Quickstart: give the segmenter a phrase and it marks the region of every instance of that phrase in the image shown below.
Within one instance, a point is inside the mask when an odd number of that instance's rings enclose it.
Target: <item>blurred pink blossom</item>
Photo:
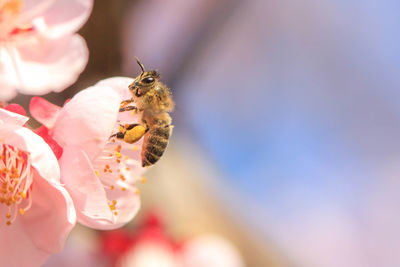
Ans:
[[[0,98],[5,100],[13,98],[17,92],[28,94],[44,94],[52,91],[59,92],[74,83],[88,62],[88,50],[82,37],[74,33],[86,22],[92,8],[93,0],[0,0],[0,87]]]
[[[30,105],[31,115],[48,128],[48,133],[62,148],[62,155],[59,160],[61,171],[61,179],[73,199],[77,213],[78,221],[86,226],[98,229],[112,229],[120,227],[130,221],[136,214],[140,206],[139,192],[135,184],[145,170],[140,163],[141,140],[133,146],[109,137],[117,132],[120,124],[139,122],[139,115],[129,112],[119,112],[120,102],[131,97],[128,86],[133,80],[129,78],[117,77],[100,81],[99,83],[80,92],[61,108],[38,97],[33,98]]]
[[[217,235],[211,234],[199,236],[188,240],[184,242],[177,242],[167,235],[160,219],[156,214],[149,214],[146,221],[138,231],[121,230],[103,233],[102,240],[103,254],[108,256],[111,262],[114,267],[128,267],[132,266],[139,267],[156,267],[160,266],[169,267],[243,267],[244,263],[239,251],[227,240]]]
[[[0,219],[0,234],[1,238],[0,247],[1,266],[15,267],[20,266],[40,266],[51,254],[60,252],[69,233],[75,224],[76,216],[72,200],[68,193],[60,184],[60,172],[57,160],[48,145],[37,135],[23,126],[29,118],[4,109],[0,109]],[[21,110],[15,106],[10,109]]]
[[[188,241],[183,248],[181,254],[181,261],[184,267],[243,267],[244,263],[239,251],[232,243],[220,236],[215,234],[208,234],[199,236]]]

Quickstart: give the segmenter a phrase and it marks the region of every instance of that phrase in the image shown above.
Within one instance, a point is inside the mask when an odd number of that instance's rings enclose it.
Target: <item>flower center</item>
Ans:
[[[18,20],[22,11],[23,5],[23,0],[0,0],[0,41],[6,40],[8,36],[19,33],[24,32],[29,32],[33,30],[32,25],[18,25],[17,27]]]
[[[144,170],[141,166],[140,146],[143,144],[141,140],[133,144],[129,144],[120,139],[112,137],[105,146],[101,154],[97,157],[93,163],[95,174],[101,182],[106,192],[108,200],[109,207],[114,216],[118,216],[120,205],[115,198],[119,198],[121,194],[140,194],[140,192],[136,185],[139,180],[144,184],[146,180],[144,177],[140,178],[144,171]],[[132,111],[133,112],[120,112],[119,114],[112,133],[117,133],[120,129],[121,125],[131,124],[136,122],[140,119],[137,113]]]
[[[125,191],[129,193],[139,194],[139,190],[135,186],[136,181],[132,179],[134,169],[139,166],[139,162],[124,154],[121,150],[121,144],[117,144],[114,139],[109,143],[108,143],[100,156],[98,157],[94,163],[95,174],[98,176],[102,183],[104,188],[112,194],[111,191],[118,190]],[[118,215],[118,206],[116,200],[110,200],[109,206],[114,215]]]
[[[30,164],[29,155],[25,152],[19,150],[9,145],[3,144],[0,143],[0,203],[7,205],[6,220],[6,224],[9,225],[16,220],[18,212],[22,215],[30,208],[32,201],[29,193],[31,188],[33,177],[33,170]],[[20,208],[22,204],[26,204],[24,208]]]
[[[0,23],[6,20],[11,17],[17,17],[21,12],[22,8],[22,4],[23,4],[22,0],[0,0]]]

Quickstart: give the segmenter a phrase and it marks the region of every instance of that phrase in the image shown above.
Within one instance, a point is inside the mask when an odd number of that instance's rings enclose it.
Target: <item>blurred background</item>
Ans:
[[[111,232],[97,232],[77,226],[70,238],[63,253],[52,257],[46,266],[111,266],[108,245],[116,240],[119,246],[136,240],[150,229],[160,239],[175,246],[206,235],[212,235],[223,243],[220,247],[206,243],[206,247],[230,260],[231,265],[207,256],[213,264],[187,266],[255,267],[274,266],[350,266],[400,266],[400,183],[399,179],[400,141],[400,22],[399,18],[400,2],[393,0],[373,1],[293,0],[200,0],[116,0],[112,1],[95,1],[93,13],[80,33],[86,39],[90,53],[89,64],[75,85],[62,93],[45,95],[46,99],[61,105],[78,91],[110,76],[137,76],[140,71],[135,61],[135,55],[149,68],[158,68],[164,82],[171,88],[177,106],[172,116],[175,127],[170,145],[163,159],[147,173],[147,183],[141,185],[142,208],[137,216],[121,235],[104,237]],[[164,258],[161,262],[135,266],[174,266]],[[19,96],[14,101],[27,105],[31,97]],[[160,255],[149,249],[148,259]],[[136,236],[131,240],[117,239],[121,236]]]

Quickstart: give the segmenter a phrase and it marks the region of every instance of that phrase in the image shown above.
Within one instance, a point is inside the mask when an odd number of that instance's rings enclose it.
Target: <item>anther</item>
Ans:
[[[11,146],[0,144],[0,153],[2,156],[0,163],[2,167],[0,171],[0,203],[5,204],[8,208],[6,215],[7,220],[6,224],[9,225],[14,222],[18,214],[23,215],[30,208],[30,204],[32,200],[29,196],[29,192],[32,182],[33,174],[31,170],[31,166],[29,160],[29,154],[24,154],[24,152],[18,150]],[[19,207],[24,199],[28,198],[28,205],[24,208]]]

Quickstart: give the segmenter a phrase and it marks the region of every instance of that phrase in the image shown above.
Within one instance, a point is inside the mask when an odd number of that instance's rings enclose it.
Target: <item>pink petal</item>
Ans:
[[[21,115],[24,116],[26,116],[26,112],[24,108],[21,105],[17,104],[12,104],[14,103],[10,104],[4,107],[4,109]]]
[[[3,126],[7,124],[12,125],[18,126],[22,126],[30,119],[27,117],[14,112],[9,111],[5,109],[0,108],[0,126]]]
[[[92,160],[93,167],[97,170],[102,170],[108,165],[113,172],[114,173],[103,174],[99,177],[103,179],[103,175],[106,175],[108,177],[104,177],[107,182],[112,180],[114,184],[115,183],[120,180],[118,174],[116,177],[114,172],[124,175],[127,183],[133,185],[140,179],[143,174],[147,169],[145,166],[145,168],[141,167],[141,161],[142,139],[137,142],[133,145],[127,143],[118,139],[112,139],[116,142],[111,142],[106,145],[101,153],[96,158]],[[115,154],[117,147],[121,156],[120,158],[116,158]],[[127,123],[135,123],[138,121],[131,121],[127,122],[121,121],[122,124]],[[133,149],[135,145],[137,147]]]
[[[43,15],[46,24],[49,28],[46,31],[46,36],[51,36],[51,38],[59,37],[63,35],[68,34],[75,33],[87,20],[91,12],[93,5],[93,0],[57,0]]]
[[[34,133],[30,130],[26,128],[22,127],[16,127],[12,125],[0,127],[0,135],[4,140],[8,144],[13,146],[21,150],[26,151],[30,153],[30,157],[31,165],[36,169],[40,176],[49,181],[56,182],[60,182],[60,171],[58,163],[56,158],[49,146],[45,142],[42,138]],[[0,108],[0,115],[2,111]]]
[[[78,147],[65,147],[64,150],[63,155],[60,160],[60,164],[62,173],[62,181],[70,194],[74,202],[79,222],[85,225],[93,228],[100,229],[103,224],[112,224],[113,218],[108,203],[105,191],[94,171],[88,158]]]
[[[116,206],[118,214],[115,218],[114,222],[112,224],[106,223],[102,224],[100,229],[107,230],[116,229],[121,227],[131,221],[135,216],[138,212],[140,208],[140,197],[137,193],[127,190],[123,191],[119,188],[112,190],[107,190],[107,198],[109,199],[116,200],[117,203]]]
[[[1,221],[0,230],[0,235],[2,239],[0,243],[0,252],[1,266],[17,267],[22,266],[41,266],[51,254],[61,251],[66,238],[75,223],[76,217],[72,201],[65,189],[59,185],[48,182],[35,173],[34,182],[32,189],[32,207],[23,215],[18,215],[17,219],[9,226],[6,226],[4,220]],[[0,213],[5,215],[6,209],[6,205],[0,205]]]
[[[8,57],[4,54],[3,68],[5,72],[0,72],[0,75],[6,75],[7,82],[18,88],[20,93],[29,94],[44,94],[52,91],[59,92],[74,83],[87,64],[88,56],[88,51],[84,40],[78,35],[69,35],[58,39],[43,39],[29,40],[19,43],[14,47],[9,47],[8,51]]]
[[[99,86],[93,86],[78,93],[63,107],[53,128],[53,137],[62,147],[74,145],[83,149],[90,159],[95,158],[101,152],[108,141],[116,122],[121,100],[120,96],[109,87]]]
[[[48,129],[44,126],[42,126],[35,130],[34,131],[34,132],[44,139],[43,140],[49,145],[57,159],[60,159],[62,155],[63,151],[63,149],[52,137],[49,133]]]
[[[113,78],[108,78],[100,81],[95,85],[104,86],[109,86],[119,94],[120,94],[122,99],[125,100],[132,98],[132,95],[128,88],[128,87],[133,81],[133,79],[128,77],[111,77]]]
[[[45,12],[56,0],[24,0],[23,3],[23,7],[21,15],[20,14],[19,24],[25,24],[30,22],[35,18],[39,16]]]
[[[1,62],[3,59],[0,55],[0,100],[4,100],[6,101],[12,99],[17,95],[17,91],[16,88],[8,83],[1,80],[6,79],[6,77],[5,73],[2,73],[2,64]],[[1,56],[1,47],[0,49],[0,54]]]
[[[7,100],[14,98],[17,94],[17,90],[15,84],[18,83],[15,72],[15,65],[12,57],[10,51],[11,50],[10,46],[0,46],[0,99]]]
[[[0,257],[2,266],[13,267],[28,266],[37,267],[42,265],[50,255],[50,254],[36,247],[36,246],[30,236],[23,230],[23,226],[21,225],[21,221],[17,219],[11,226],[0,225],[0,234],[2,241],[0,244]],[[0,213],[5,215],[6,209],[5,205],[0,205]]]
[[[40,97],[33,97],[30,102],[30,104],[29,109],[32,116],[33,117],[38,121],[48,128],[51,129],[54,125],[60,110],[62,108],[56,105],[55,105]]]
[[[65,189],[60,184],[46,180],[41,177],[37,174],[35,174],[33,187],[31,192],[32,202],[32,206],[25,214],[16,219],[21,221],[21,225],[22,229],[32,240],[36,247],[48,253],[56,253],[62,251],[64,244],[69,233],[75,224],[76,220],[76,216],[74,206],[71,198]]]

